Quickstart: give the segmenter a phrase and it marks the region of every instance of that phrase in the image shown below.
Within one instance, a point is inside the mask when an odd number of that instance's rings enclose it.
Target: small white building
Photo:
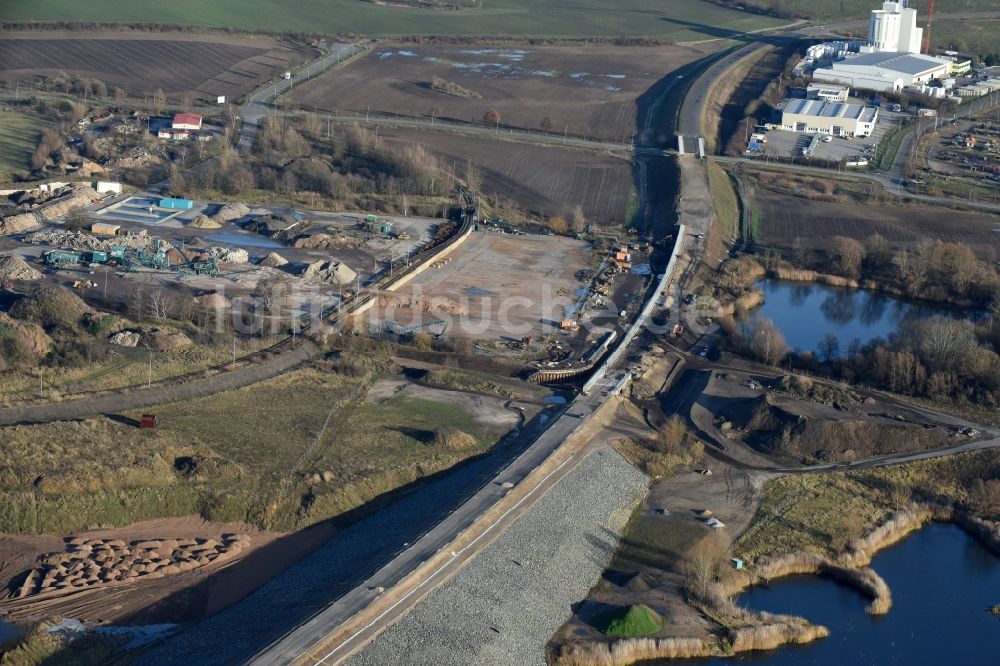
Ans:
[[[925,55],[894,52],[875,52],[861,54],[833,63],[830,67],[816,69],[813,73],[814,81],[847,85],[851,87],[883,92],[896,92],[907,86],[924,85],[936,79],[947,79],[950,74],[950,61]]]
[[[791,99],[781,110],[781,129],[789,131],[827,134],[844,137],[866,137],[871,135],[877,122],[878,116],[878,108],[855,104],[839,103],[805,99]]]
[[[836,84],[820,83],[814,82],[807,85],[807,99],[816,99],[828,102],[847,102],[850,91],[850,87]]]

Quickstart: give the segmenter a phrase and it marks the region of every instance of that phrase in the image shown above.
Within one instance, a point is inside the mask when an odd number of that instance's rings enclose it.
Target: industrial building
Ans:
[[[190,113],[182,113],[174,115],[170,129],[177,130],[197,131],[202,129],[202,115]]]
[[[872,134],[878,118],[878,108],[861,105],[804,99],[791,99],[781,110],[781,118],[780,129],[797,132],[827,134],[844,137],[866,137]]]
[[[862,54],[832,63],[830,67],[816,69],[813,73],[813,79],[818,82],[837,83],[852,87],[883,92],[896,92],[908,87],[917,87],[922,88],[932,81],[948,79],[952,64],[949,60],[918,54],[891,52],[874,52]]]
[[[882,9],[872,10],[870,16],[869,36],[867,47],[871,52],[882,52],[920,54],[923,37],[923,29],[917,27],[917,11],[906,6],[907,2],[900,2],[888,1],[883,3]]]

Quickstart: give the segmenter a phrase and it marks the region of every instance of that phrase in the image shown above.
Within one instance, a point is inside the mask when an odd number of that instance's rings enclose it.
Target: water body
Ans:
[[[14,624],[6,622],[0,621],[0,644],[13,640],[19,637],[22,633]]]
[[[769,587],[753,587],[740,597],[739,603],[755,610],[798,615],[830,629],[830,636],[809,644],[743,654],[727,659],[697,660],[698,664],[724,665],[737,662],[776,666],[793,665],[840,666],[844,665],[969,666],[1000,664],[1000,619],[985,610],[1000,601],[1000,559],[957,527],[945,524],[932,524],[893,547],[876,554],[871,567],[885,579],[892,592],[894,604],[888,615],[877,617],[864,613],[868,600],[853,589],[821,577],[793,577],[777,581]]]
[[[755,285],[764,292],[765,303],[750,314],[751,322],[756,318],[771,319],[784,336],[790,347],[802,351],[814,351],[822,338],[831,333],[837,336],[843,350],[851,340],[858,339],[863,343],[895,333],[908,321],[938,315],[958,317],[973,317],[977,315],[964,310],[937,307],[905,301],[877,292],[860,289],[848,289],[811,283],[765,279]]]
[[[223,232],[205,236],[205,240],[211,241],[224,244],[248,247],[269,248],[280,248],[285,246],[281,243],[265,238],[245,235],[229,232]]]

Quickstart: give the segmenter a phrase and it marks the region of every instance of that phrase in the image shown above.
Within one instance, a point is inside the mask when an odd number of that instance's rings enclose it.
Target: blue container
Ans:
[[[161,208],[186,210],[193,208],[193,200],[174,198],[164,198],[159,200],[158,206]]]

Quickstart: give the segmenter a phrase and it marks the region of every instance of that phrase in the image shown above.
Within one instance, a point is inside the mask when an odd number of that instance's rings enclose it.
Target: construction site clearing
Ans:
[[[480,353],[518,356],[541,367],[593,364],[634,315],[651,275],[648,245],[630,236],[626,241],[583,233],[571,237],[525,232],[491,220],[475,223],[453,250],[417,267],[421,253],[460,233],[456,221],[369,213],[336,213],[162,197],[144,193],[121,193],[117,183],[54,183],[41,189],[8,193],[0,226],[0,253],[25,261],[29,271],[19,264],[0,277],[0,286],[23,292],[41,284],[56,284],[74,289],[85,298],[126,305],[137,289],[168,294],[185,289],[202,299],[211,298],[220,314],[244,315],[248,306],[270,310],[269,322],[276,333],[285,325],[337,309],[365,290],[379,288],[402,273],[413,272],[412,278],[390,291],[381,290],[367,315],[369,331],[401,337],[421,332],[469,338]],[[272,308],[277,294],[281,294],[277,315]]]

